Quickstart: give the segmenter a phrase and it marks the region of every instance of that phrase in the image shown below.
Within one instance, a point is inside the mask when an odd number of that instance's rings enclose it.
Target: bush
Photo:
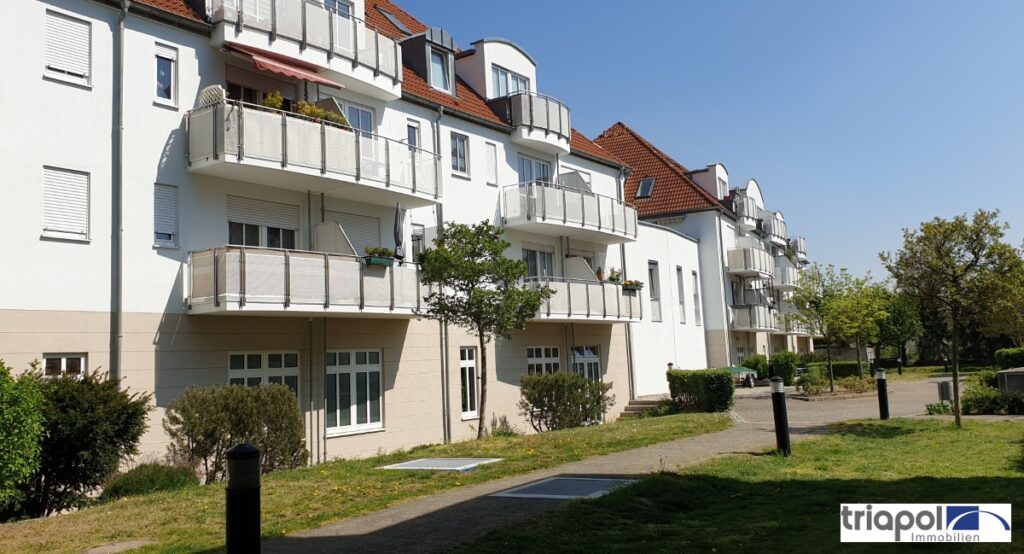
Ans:
[[[806,353],[800,355],[800,362],[801,366],[806,367],[809,365],[814,363],[827,362],[828,358],[828,355],[826,351],[815,351]]]
[[[654,406],[646,409],[639,413],[638,417],[643,418],[659,417],[676,414],[682,412],[684,407],[680,403],[673,399],[662,399]]]
[[[282,95],[279,90],[274,92],[266,94],[261,104],[266,107],[279,110],[283,108],[284,100]]]
[[[296,105],[296,111],[300,114],[310,118],[322,120],[338,124],[347,127],[351,127],[347,119],[344,115],[322,108],[314,104],[303,101],[299,101]]]
[[[851,376],[839,379],[836,381],[836,385],[841,388],[853,393],[859,393],[868,392],[877,389],[877,384],[875,380],[868,376],[861,377]]]
[[[68,376],[40,379],[40,388],[43,398],[41,409],[44,422],[44,431],[40,446],[40,463],[38,468],[22,487],[22,498],[14,509],[18,516],[40,517],[87,504],[90,494],[109,480],[124,460],[137,453],[137,445],[146,427],[146,415],[150,408],[150,395],[133,393],[121,389],[120,380],[110,379],[95,372],[84,374],[80,377]]]
[[[99,501],[104,502],[124,497],[141,495],[161,491],[178,489],[194,485],[198,485],[199,481],[195,473],[191,468],[150,463],[146,463],[136,467],[111,479],[99,497]]]
[[[858,376],[857,361],[833,361],[833,375],[836,380],[843,377]],[[816,362],[807,365],[808,371],[817,373],[821,377],[827,380],[829,375],[827,362]],[[867,363],[861,363],[861,374],[865,374],[869,372],[869,367]]]
[[[794,385],[796,375],[795,373],[799,363],[799,359],[798,355],[792,352],[785,351],[775,354],[771,359],[771,363],[772,373],[777,376],[782,377],[786,385]]]
[[[994,370],[982,370],[970,374],[966,379],[968,387],[988,387],[994,389],[999,389],[998,378],[998,371]]]
[[[522,377],[520,390],[521,396],[518,406],[522,414],[527,418],[534,429],[539,432],[571,428],[599,421],[614,403],[614,397],[608,394],[613,384],[589,380],[575,373],[566,373],[560,372],[543,375],[527,375]]]
[[[769,364],[766,355],[756,354],[744,358],[741,365],[746,368],[757,372],[757,378],[761,380],[769,378]]]
[[[732,372],[726,368],[720,369],[692,370],[668,370],[667,375],[671,397],[685,407],[707,412],[720,412],[728,410],[733,405],[734,385]]]
[[[40,390],[40,383],[34,372],[26,373],[15,379],[11,375],[11,369],[0,359],[0,507],[5,506],[20,496],[18,488],[38,469],[40,453],[40,439],[43,429],[41,406],[43,400]]]
[[[388,258],[393,258],[395,253],[392,249],[384,247],[377,247],[369,246],[365,247],[364,251],[367,256],[381,257]]]
[[[950,404],[945,402],[939,402],[937,403],[926,404],[926,410],[928,415],[948,415],[952,414],[952,408]]]
[[[522,434],[519,430],[508,421],[507,417],[503,415],[499,418],[496,416],[492,416],[490,436],[495,437],[499,437],[508,438],[521,436]]]
[[[163,425],[172,442],[169,448],[172,458],[191,468],[200,467],[207,483],[215,482],[225,476],[227,450],[239,443],[252,443],[260,450],[262,472],[267,473],[279,469],[303,466],[309,456],[304,443],[304,429],[294,393],[285,385],[265,385],[257,387],[248,387],[236,385],[219,385],[208,387],[191,387],[168,406]]]
[[[1024,367],[1024,347],[1008,348],[997,350],[994,354],[995,363],[1002,369],[1007,369],[1020,367]]]
[[[797,380],[797,388],[805,394],[810,395],[820,395],[827,391],[829,387],[827,380],[822,377],[817,373],[813,372],[809,372],[800,376]]]

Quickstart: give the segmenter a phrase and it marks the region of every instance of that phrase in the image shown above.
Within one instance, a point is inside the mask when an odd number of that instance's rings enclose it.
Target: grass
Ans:
[[[576,461],[586,457],[620,451],[728,428],[731,424],[727,414],[680,414],[653,419],[621,420],[615,423],[543,434],[420,447],[407,451],[361,460],[344,460],[267,475],[262,482],[262,530],[265,537],[272,537],[377,510],[410,499],[454,488]],[[224,491],[222,485],[210,485],[123,499],[56,517],[0,525],[0,552],[79,552],[98,545],[140,539],[158,541],[140,552],[193,552],[222,548],[224,530]],[[467,473],[417,472],[378,470],[381,465],[429,456],[448,457],[503,457],[503,462],[486,465]]]
[[[887,379],[893,381],[921,380],[930,378],[945,377],[950,378],[952,375],[951,371],[946,371],[944,366],[911,366],[903,368],[903,374],[899,375],[897,369],[887,369]],[[995,366],[965,366],[960,369],[961,374],[971,373],[984,370],[997,369]]]
[[[961,431],[945,422],[904,419],[885,422],[856,422],[834,425],[834,435],[795,444],[792,458],[769,454],[737,455],[705,463],[678,474],[660,473],[597,500],[573,502],[556,511],[489,534],[462,548],[462,552],[526,552],[530,551],[585,552],[765,552],[821,552],[839,548],[839,503],[987,502],[1019,504],[1024,494],[1024,425],[1018,422],[968,422]],[[1015,544],[944,545],[941,551],[1020,552],[1024,511],[1014,505]],[[887,546],[876,544],[841,544],[842,551],[873,552]]]

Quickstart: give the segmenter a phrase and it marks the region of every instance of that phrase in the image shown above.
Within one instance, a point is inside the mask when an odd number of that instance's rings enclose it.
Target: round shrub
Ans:
[[[671,370],[667,372],[671,397],[685,407],[706,412],[720,412],[728,410],[733,405],[735,388],[732,372],[727,368],[720,369],[692,370]]]
[[[798,378],[796,382],[797,388],[805,394],[810,395],[817,395],[822,394],[829,389],[828,381],[823,378],[816,372],[809,371]]]
[[[770,361],[773,374],[777,376],[782,377],[786,385],[792,385],[795,383],[796,369],[799,363],[799,356],[792,352],[785,351],[775,354]]]
[[[856,393],[860,393],[869,392],[877,388],[877,384],[875,380],[868,376],[861,377],[852,376],[839,379],[835,382],[837,386],[849,392]]]
[[[748,356],[743,359],[742,366],[746,368],[757,372],[757,378],[762,380],[769,378],[769,365],[767,357],[761,354],[757,354]]]
[[[1024,367],[1024,347],[1008,348],[997,350],[994,354],[994,358],[997,365],[1002,369],[1007,369],[1020,367]]]
[[[199,484],[198,478],[191,469],[179,466],[171,466],[153,463],[145,463],[114,477],[106,486],[99,498],[101,502],[124,497],[141,495],[161,491],[178,489]]]
[[[518,404],[520,411],[529,421],[532,427],[538,432],[549,431],[577,427],[600,420],[614,402],[614,397],[609,395],[612,384],[589,380],[576,373],[564,373],[561,372],[543,375],[527,375],[522,377],[520,390],[521,398]]]

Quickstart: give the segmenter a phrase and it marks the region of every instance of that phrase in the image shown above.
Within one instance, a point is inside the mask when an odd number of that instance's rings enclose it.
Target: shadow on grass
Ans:
[[[876,423],[851,422],[849,423],[839,423],[831,425],[830,430],[835,433],[841,435],[850,435],[864,438],[881,439],[889,439],[916,433],[918,430],[905,426],[901,426],[880,425]]]

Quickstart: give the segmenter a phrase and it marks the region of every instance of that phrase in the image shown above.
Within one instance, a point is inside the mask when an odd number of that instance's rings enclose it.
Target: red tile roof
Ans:
[[[616,156],[633,169],[624,186],[625,199],[636,207],[641,218],[723,207],[715,198],[691,180],[685,167],[671,158],[623,123],[618,122],[595,139],[596,144]],[[655,178],[654,190],[649,198],[634,198],[640,181],[651,177]]]
[[[627,166],[628,164],[595,142],[591,140],[575,129],[572,129],[570,146],[573,153],[579,153],[604,160],[618,166]]]
[[[136,0],[137,3],[142,4],[197,22],[204,22],[204,18],[195,12],[186,0]]]

